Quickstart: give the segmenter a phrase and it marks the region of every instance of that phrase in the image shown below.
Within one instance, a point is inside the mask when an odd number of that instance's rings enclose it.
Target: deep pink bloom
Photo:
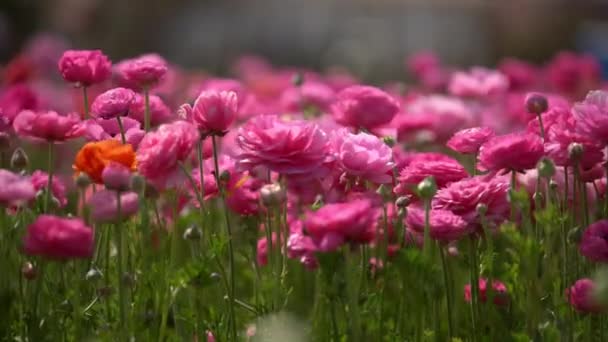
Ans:
[[[284,175],[314,177],[321,174],[326,170],[322,167],[329,157],[329,141],[325,133],[314,123],[303,121],[284,121],[275,116],[259,116],[251,119],[240,129],[237,138],[237,143],[241,150],[237,157],[239,168],[250,170],[258,166],[262,166],[273,171]]]
[[[335,119],[338,123],[358,129],[364,128],[369,130],[382,125],[389,123],[400,109],[400,103],[384,91],[374,87],[357,85],[346,88],[337,94],[336,101],[332,106],[332,111]]]
[[[498,95],[505,93],[509,85],[508,80],[501,72],[480,67],[474,67],[468,72],[457,72],[453,74],[448,87],[451,94],[463,97],[482,97]]]
[[[557,91],[572,95],[578,95],[587,90],[594,89],[598,84],[601,78],[601,67],[599,63],[593,56],[585,54],[578,55],[571,52],[561,52],[554,57],[547,67],[547,72],[550,83]]]
[[[305,231],[309,234],[317,246],[318,250],[326,252],[335,250],[345,243],[366,243],[371,241],[374,235],[373,226],[378,217],[378,213],[377,209],[373,207],[371,201],[366,199],[359,199],[344,203],[335,203],[326,205],[314,212],[308,212],[304,225]]]
[[[188,104],[183,105],[180,108],[185,116],[185,119],[196,125],[199,130],[205,134],[223,134],[235,120],[238,107],[238,101],[236,93],[231,91],[203,91],[195,101],[192,107]]]
[[[495,305],[500,306],[504,306],[508,304],[509,300],[508,292],[505,284],[498,280],[493,280],[492,283],[493,297],[493,301]],[[479,300],[484,303],[487,301],[488,294],[487,293],[487,279],[483,278],[479,278]],[[471,284],[467,284],[464,288],[464,297],[466,302],[470,302],[472,297]]]
[[[569,288],[565,290],[565,293],[568,301],[572,306],[573,308],[582,313],[599,313],[605,310],[605,307],[600,304],[597,299],[594,298],[595,284],[590,278],[583,278],[578,280]]]
[[[445,87],[449,78],[449,71],[444,68],[436,54],[428,51],[423,51],[410,56],[406,61],[406,66],[409,72],[415,76],[421,84],[427,88],[435,90]]]
[[[155,95],[149,95],[150,117],[150,125],[155,126],[171,121],[172,117],[171,109],[165,104],[161,98]],[[145,97],[137,93],[129,109],[129,117],[138,121],[143,124],[145,117]]]
[[[430,176],[434,177],[438,188],[441,188],[452,182],[458,181],[468,176],[468,174],[462,165],[456,161],[446,156],[447,160],[414,160],[400,172],[398,179],[398,184],[395,188],[396,194],[403,194],[410,193],[421,181]]]
[[[366,133],[352,134],[345,130],[339,130],[333,137],[333,141],[336,164],[339,170],[349,177],[359,178],[365,180],[375,183],[390,183],[392,180],[392,169],[394,165],[392,158],[392,149],[376,136]]]
[[[586,134],[604,144],[604,145],[608,144],[608,91],[596,90],[588,93],[583,102],[575,103],[572,108],[572,112],[574,117],[577,131],[583,134]]]
[[[521,90],[530,88],[538,84],[540,80],[540,70],[535,66],[524,61],[512,58],[506,58],[501,61],[498,68],[502,74],[506,76],[509,82],[509,86],[510,90]]]
[[[489,127],[476,127],[472,128],[464,129],[455,133],[448,141],[446,145],[453,150],[465,154],[469,153],[473,154],[478,152],[481,145],[494,136],[494,130]]]
[[[321,112],[325,112],[329,110],[330,105],[333,101],[335,96],[334,90],[324,83],[311,81],[307,81],[299,87],[292,87],[285,90],[282,95],[280,101],[282,108],[289,112],[301,112],[312,109]]]
[[[59,260],[63,260],[79,258],[89,258],[93,255],[94,247],[94,231],[89,227],[79,218],[63,218],[51,215],[40,215],[33,223],[28,226],[26,234],[23,240],[23,250],[27,255],[38,256],[50,259]]]
[[[57,177],[53,177],[51,186],[51,190],[53,198],[57,201],[59,207],[64,207],[67,203],[67,197],[65,184]],[[48,174],[43,171],[37,170],[32,173],[31,180],[32,184],[37,192],[41,191],[47,188],[48,184]]]
[[[90,141],[98,141],[111,139],[121,140],[120,132],[120,128],[116,120],[112,119],[108,120],[98,119],[92,119],[84,121],[84,137]],[[126,117],[121,119],[122,121],[126,142],[134,147],[134,149],[137,149],[140,142],[143,138],[145,134],[145,131],[141,129],[141,126],[139,122],[128,117]]]
[[[313,240],[310,236],[306,235],[300,230],[290,234],[287,243],[287,253],[288,257],[293,259],[297,259],[309,269],[314,269],[319,265],[314,254],[316,252],[317,248]]]
[[[608,263],[608,220],[600,220],[588,226],[582,236],[579,246],[580,253],[587,258],[592,261],[606,263]]]
[[[197,85],[191,88],[189,95],[190,98],[194,98],[198,97],[201,92],[206,91],[210,91],[221,92],[223,91],[236,93],[239,107],[244,104],[245,101],[248,96],[247,88],[238,80],[227,78],[211,78],[205,80],[201,85]]]
[[[512,170],[521,171],[533,168],[544,154],[544,150],[542,141],[540,137],[534,134],[524,133],[513,133],[504,135],[493,137],[481,146],[478,160],[479,169],[486,171]]]
[[[125,87],[138,89],[155,85],[164,77],[168,70],[167,62],[158,54],[146,54],[135,58],[122,61],[116,65],[116,70],[118,74],[120,84]]]
[[[179,167],[179,163],[186,161],[200,137],[197,129],[190,123],[183,121],[176,121],[169,124],[164,124],[159,127],[157,131],[148,133],[141,142],[137,151],[137,159],[139,172],[144,176],[154,185],[159,188],[169,187],[182,183],[183,172]]]
[[[19,136],[31,139],[37,141],[60,142],[81,136],[84,132],[81,122],[77,114],[73,113],[66,115],[60,115],[56,112],[52,111],[44,112],[34,112],[29,110],[25,110],[18,114],[13,123],[13,127],[15,131]]]
[[[36,190],[29,177],[16,174],[4,169],[0,169],[0,205],[5,206],[21,205],[35,198],[36,194]]]
[[[37,110],[40,106],[40,101],[39,97],[28,85],[22,84],[16,84],[3,89],[0,95],[0,107],[3,116],[7,119],[8,123],[12,125],[13,121],[18,114],[24,110]]]
[[[77,83],[83,86],[88,86],[102,82],[108,79],[111,74],[111,60],[99,50],[69,50],[64,52],[58,63],[59,70],[63,78],[68,82]]]
[[[429,232],[431,238],[445,243],[458,240],[473,232],[475,230],[461,217],[448,210],[436,209],[431,209],[429,217]],[[420,233],[424,233],[425,225],[425,210],[420,206],[409,206],[406,221],[407,228]]]
[[[135,97],[135,93],[130,89],[118,87],[107,91],[99,95],[94,101],[91,108],[91,112],[92,116],[104,119],[112,119],[121,116],[126,116]]]
[[[111,190],[120,191],[124,191],[129,189],[131,176],[132,175],[131,170],[123,165],[118,163],[111,162],[105,166],[101,175],[103,183],[107,189]]]
[[[139,201],[137,193],[133,192],[124,192],[120,193],[120,217],[118,214],[118,196],[116,191],[106,190],[96,191],[88,200],[87,203],[91,211],[91,217],[95,222],[104,223],[114,222],[120,220],[124,220],[136,214],[139,208]]]

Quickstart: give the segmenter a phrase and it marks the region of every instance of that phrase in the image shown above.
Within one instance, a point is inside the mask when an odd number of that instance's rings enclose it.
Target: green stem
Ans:
[[[545,132],[543,123],[542,118],[542,113],[537,115],[539,122],[540,132],[541,138],[544,143],[545,140]]]
[[[45,200],[44,205],[44,209],[45,213],[48,213],[50,208],[52,197],[52,184],[54,169],[53,147],[53,143],[49,141],[48,148],[48,179]]]
[[[87,88],[88,87],[84,86],[82,88],[83,93],[84,111],[84,118],[87,119],[89,118],[89,105]]]
[[[453,333],[453,323],[452,306],[452,302],[451,289],[452,285],[450,281],[449,272],[449,265],[446,259],[445,252],[444,248],[440,248],[440,254],[443,273],[444,279],[444,286],[446,297],[447,306],[448,324],[448,329],[449,339],[451,340]]]
[[[115,224],[117,232],[116,236],[117,242],[117,268],[119,296],[120,326],[121,337],[126,340],[127,336],[127,331],[126,298],[124,283],[122,280],[124,263],[123,256],[124,252],[123,239],[123,230],[121,227],[121,193],[117,190],[117,220]]]
[[[144,128],[145,132],[149,132],[151,124],[150,123],[150,110],[149,95],[149,91],[148,87],[144,87],[143,91],[144,93],[145,108],[144,119]]]
[[[351,326],[350,330],[352,335],[349,341],[353,341],[356,342],[361,341],[361,325],[359,309],[359,284],[360,280],[358,277],[359,272],[357,272],[357,264],[353,259],[353,255],[348,248],[344,248],[344,256],[346,264],[345,269],[348,275],[347,278],[347,290],[349,314],[350,317],[349,322]]]
[[[473,341],[477,341],[478,332],[477,325],[478,324],[477,319],[479,311],[478,308],[478,286],[479,280],[478,278],[479,274],[478,268],[476,242],[474,237],[472,235],[469,240],[469,250],[471,261],[470,260],[471,265],[470,274],[471,296],[471,320],[473,331]]]
[[[427,257],[431,257],[432,255],[432,245],[430,235],[430,199],[425,199],[424,202],[424,239],[423,250],[424,250]]]
[[[116,117],[117,120],[120,132],[122,144],[126,144],[125,132],[124,129],[121,117],[119,116]]]

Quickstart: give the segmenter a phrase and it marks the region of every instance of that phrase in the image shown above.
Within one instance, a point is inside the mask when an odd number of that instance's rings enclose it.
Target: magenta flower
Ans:
[[[493,297],[493,301],[495,305],[499,306],[503,306],[507,305],[509,301],[508,292],[506,286],[502,282],[497,280],[493,280],[492,283]],[[486,303],[488,295],[487,292],[487,286],[488,280],[484,278],[479,278],[479,298],[481,302]],[[464,288],[464,297],[466,302],[470,302],[472,297],[471,284],[467,284]]]
[[[313,240],[310,236],[306,235],[301,231],[292,232],[289,236],[287,243],[287,254],[289,258],[294,259],[298,259],[301,263],[305,265],[307,269],[311,270],[317,268],[318,263],[314,254],[316,252],[317,248]]]
[[[239,107],[243,104],[248,96],[247,90],[243,84],[239,81],[234,79],[226,78],[211,78],[207,79],[200,85],[193,86],[189,92],[189,97],[194,98],[198,97],[200,93],[204,91],[227,92],[232,92],[236,93]]]
[[[94,247],[94,231],[89,227],[79,218],[63,218],[51,215],[40,215],[33,223],[29,225],[23,240],[23,250],[25,254],[33,256],[39,256],[50,259],[57,260],[64,260],[80,258],[89,258],[93,255]]]
[[[155,95],[149,95],[150,117],[150,122],[152,126],[155,126],[172,121],[172,116],[171,109],[165,104],[161,98]],[[129,117],[138,121],[143,124],[145,115],[145,100],[143,96],[137,93],[129,109]]]
[[[259,116],[251,119],[240,129],[237,138],[237,143],[241,150],[237,158],[239,168],[251,170],[259,165],[275,172],[286,175],[312,177],[318,176],[325,172],[323,165],[329,158],[329,141],[326,135],[316,124],[304,121],[284,121],[275,116]]]
[[[382,125],[389,123],[400,109],[399,102],[383,91],[374,87],[357,85],[346,88],[337,94],[336,101],[332,107],[334,118],[338,123],[358,129],[364,128],[369,130]]]
[[[577,131],[583,134],[589,135],[591,138],[595,139],[605,145],[608,145],[608,91],[596,90],[588,93],[583,102],[579,102],[573,105],[572,111]]]
[[[184,121],[176,121],[169,124],[164,124],[159,127],[157,131],[148,133],[141,142],[137,151],[137,159],[139,172],[144,176],[154,185],[159,188],[170,187],[182,183],[183,172],[179,168],[179,163],[186,161],[200,137],[196,127]]]
[[[568,301],[572,306],[573,308],[582,313],[599,313],[605,310],[605,307],[600,304],[597,299],[594,298],[595,284],[592,279],[586,278],[577,280],[570,288],[564,290]]]
[[[135,97],[135,93],[129,89],[119,87],[107,91],[99,95],[94,101],[91,108],[92,117],[106,119],[112,119],[121,116],[126,116]]]
[[[455,72],[451,79],[448,87],[451,94],[463,97],[482,97],[498,95],[505,93],[509,86],[508,80],[501,72],[480,67],[474,67],[468,72]]]
[[[461,217],[448,210],[436,209],[431,209],[429,219],[429,232],[431,238],[445,243],[458,240],[472,233],[475,230]],[[407,228],[422,234],[424,234],[425,224],[425,210],[420,206],[409,206],[406,221]]]
[[[24,84],[17,84],[2,89],[0,96],[0,106],[3,118],[5,119],[2,120],[11,125],[16,116],[24,110],[37,110],[40,106],[40,100],[38,95],[28,86]]]
[[[481,146],[478,159],[479,163],[479,168],[484,171],[490,171],[509,170],[521,171],[535,167],[537,163],[544,154],[543,144],[540,137],[534,134],[518,133],[513,133],[505,135],[493,137]]]
[[[74,113],[66,115],[60,115],[56,112],[52,111],[44,112],[35,112],[27,110],[19,113],[13,122],[13,128],[19,136],[36,141],[60,142],[81,136],[84,132],[81,122],[78,116]]]
[[[339,170],[348,177],[358,178],[375,183],[390,183],[392,180],[392,169],[394,165],[392,158],[392,149],[376,136],[365,133],[353,134],[349,133],[345,130],[340,130],[333,137],[334,148],[336,164]]]
[[[592,261],[606,263],[608,263],[608,220],[600,220],[588,226],[582,236],[579,246],[580,253],[587,258]]]
[[[146,54],[135,58],[122,61],[116,65],[116,69],[119,83],[123,86],[130,88],[139,89],[155,85],[164,77],[168,70],[167,62],[158,54]]]
[[[374,236],[373,226],[379,215],[377,209],[373,207],[371,201],[367,199],[359,199],[344,203],[335,203],[326,205],[314,212],[309,212],[304,223],[304,229],[315,243],[319,251],[327,252],[334,251],[340,247],[343,243],[366,243],[371,241]]]
[[[219,92],[213,91],[203,91],[195,101],[193,108],[188,104],[182,105],[179,109],[183,111],[184,118],[196,125],[203,134],[217,134],[222,135],[234,121],[236,117],[238,102],[236,93],[231,91],[223,91]]]
[[[457,152],[465,154],[469,153],[474,154],[478,152],[481,145],[494,136],[494,130],[488,127],[475,127],[473,128],[464,129],[455,133],[447,142],[447,147],[448,147]]]
[[[29,177],[16,174],[4,169],[0,169],[0,205],[5,207],[19,205],[26,203],[34,199],[36,195],[36,190]]]
[[[58,64],[59,70],[62,76],[67,82],[76,83],[85,86],[101,83],[109,78],[111,74],[111,60],[99,50],[69,50],[64,52]]]
[[[443,160],[429,160],[419,159],[413,161],[401,171],[398,180],[398,184],[393,191],[398,194],[405,194],[410,193],[421,181],[430,176],[434,177],[438,188],[443,188],[448,184],[462,179],[468,177],[468,174],[462,165],[455,160],[447,157]]]
[[[427,51],[423,51],[410,56],[406,61],[407,70],[414,75],[423,86],[429,89],[437,90],[445,87],[449,77],[449,71],[441,64],[439,59],[434,53]]]
[[[540,72],[537,67],[524,61],[512,58],[505,58],[499,65],[500,72],[506,76],[508,80],[510,90],[521,90],[530,88],[538,84],[540,80]]]
[[[128,219],[130,217],[136,214],[139,208],[139,201],[137,193],[129,191],[129,192],[120,193],[120,216],[118,216],[118,196],[116,191],[106,190],[96,191],[88,200],[87,203],[91,211],[91,217],[95,222],[102,223],[109,223]]]
[[[120,132],[120,128],[116,120],[91,119],[83,122],[84,130],[84,137],[89,141],[98,141],[112,139],[121,140]],[[134,149],[137,149],[138,145],[145,135],[145,131],[141,129],[141,126],[139,122],[128,117],[126,117],[121,119],[125,133],[125,138],[127,143],[133,146]]]
[[[593,56],[584,54],[578,55],[571,52],[561,52],[554,57],[547,67],[547,75],[551,86],[560,92],[572,95],[576,95],[585,90],[592,89],[597,86],[601,78],[601,67],[599,63]]]
[[[285,90],[282,95],[280,100],[281,106],[285,111],[292,112],[299,112],[312,109],[319,112],[325,112],[329,110],[335,96],[334,90],[324,83],[311,81],[307,81],[299,87],[292,87]]]
[[[103,183],[107,189],[111,190],[120,191],[124,191],[129,189],[131,176],[132,174],[130,169],[121,164],[113,162],[111,162],[105,166],[101,175]]]
[[[52,180],[51,189],[51,193],[53,197],[56,201],[60,207],[64,207],[67,203],[67,198],[66,187],[59,177],[54,177]],[[36,192],[39,192],[47,188],[48,184],[48,174],[43,171],[37,170],[32,173],[31,180],[33,186]]]

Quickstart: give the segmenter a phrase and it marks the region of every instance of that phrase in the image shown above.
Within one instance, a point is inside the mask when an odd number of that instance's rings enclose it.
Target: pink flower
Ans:
[[[356,85],[347,88],[338,93],[336,100],[332,107],[332,111],[335,119],[338,123],[356,128],[357,129],[361,128],[370,129],[389,123],[400,109],[399,102],[383,91],[375,87]]]
[[[482,97],[498,95],[505,93],[509,86],[508,79],[500,72],[480,67],[474,67],[468,72],[456,72],[452,77],[449,84],[449,92],[454,95],[464,97]]]
[[[0,169],[0,205],[5,206],[10,206],[19,205],[26,203],[35,198],[36,194],[36,190],[30,178],[16,174],[4,169]]]
[[[349,177],[354,177],[376,183],[390,183],[392,180],[392,169],[394,165],[392,158],[392,150],[381,140],[375,136],[365,133],[353,134],[349,133],[345,130],[341,130],[335,134],[333,138],[336,157],[336,164],[339,170]]]
[[[445,160],[426,160],[422,159],[413,161],[401,171],[398,180],[398,184],[395,189],[395,193],[400,194],[410,193],[421,181],[430,176],[434,177],[438,188],[441,188],[452,182],[459,181],[469,175],[461,164],[447,156]]]
[[[111,74],[111,63],[107,56],[103,54],[100,50],[69,50],[64,52],[58,64],[59,70],[63,78],[68,82],[77,83],[83,86],[88,86],[102,82],[108,79]]]
[[[235,121],[237,110],[238,100],[235,92],[229,91],[223,91],[219,92],[213,91],[203,91],[195,101],[192,108],[188,103],[179,108],[184,111],[185,118],[195,124],[203,134],[221,134],[228,130],[229,126]]]
[[[450,73],[442,66],[438,56],[432,52],[427,51],[423,51],[410,56],[406,61],[407,70],[416,77],[421,84],[427,88],[435,90],[445,87]]]
[[[512,170],[519,171],[534,168],[539,160],[544,154],[544,150],[542,142],[539,136],[533,134],[519,133],[514,133],[505,135],[493,137],[481,146],[478,160],[480,169],[486,171]]]
[[[201,85],[197,85],[193,87],[189,93],[189,97],[196,98],[203,91],[208,91],[223,92],[223,91],[236,93],[239,107],[243,104],[248,96],[247,90],[243,84],[239,81],[234,79],[226,78],[211,78],[205,80]]]
[[[608,144],[608,91],[596,90],[588,93],[583,102],[579,102],[574,104],[572,111],[574,118],[577,131],[583,134],[588,134],[591,138],[596,139],[604,145]]]
[[[316,124],[304,121],[284,121],[274,116],[259,116],[251,119],[240,129],[237,138],[237,143],[241,150],[237,158],[239,167],[250,170],[258,166],[262,166],[273,171],[284,175],[314,177],[326,171],[322,166],[329,158],[329,142],[326,135]]]
[[[118,216],[118,194],[116,191],[106,190],[102,190],[94,193],[89,199],[87,203],[91,211],[91,218],[98,223],[108,223],[126,219],[136,214],[139,208],[139,202],[137,193],[133,192],[128,192],[120,193],[120,216]]]
[[[512,58],[505,58],[499,65],[500,72],[506,76],[508,80],[510,90],[517,90],[528,89],[538,84],[540,79],[540,73],[537,67],[524,61]]]
[[[33,223],[28,226],[26,234],[23,240],[23,249],[26,255],[41,256],[45,258],[57,260],[63,260],[79,258],[90,258],[94,250],[94,231],[89,227],[79,218],[63,218],[51,215],[40,215]]]
[[[200,138],[197,129],[192,125],[184,121],[176,121],[169,124],[164,124],[159,127],[157,131],[148,133],[143,139],[140,144],[137,153],[137,159],[139,172],[144,176],[154,185],[159,188],[169,187],[182,183],[182,172],[179,168],[179,163],[186,161],[193,149],[196,143]]]
[[[305,235],[301,230],[290,233],[287,243],[287,254],[289,258],[293,259],[297,259],[309,269],[315,269],[318,265],[316,258],[314,254],[316,252],[317,248],[313,240],[310,236]]]
[[[372,205],[371,201],[367,199],[359,199],[344,203],[338,203],[328,204],[316,211],[308,213],[304,224],[305,230],[315,243],[320,251],[327,252],[335,250],[345,243],[366,243],[371,241],[374,235],[373,226],[378,217],[378,212]]]
[[[120,129],[117,120],[89,119],[84,122],[84,136],[89,141],[98,141],[111,139],[121,140]],[[122,121],[126,142],[131,145],[136,149],[146,133],[142,130],[139,122],[128,117],[126,117],[121,119]]]
[[[156,84],[164,77],[167,72],[168,68],[167,62],[158,54],[146,54],[135,58],[122,61],[116,65],[116,69],[119,83],[123,86],[130,88],[139,89],[152,86]]]
[[[60,207],[64,207],[67,203],[66,188],[64,183],[57,177],[53,177],[51,187],[52,196],[56,200]],[[47,188],[48,184],[48,174],[43,171],[37,170],[32,173],[31,180],[33,186],[36,192],[39,192]]]
[[[112,119],[121,116],[126,116],[135,97],[135,93],[129,89],[119,87],[107,91],[99,95],[94,101],[91,108],[91,113],[93,117],[98,117],[104,119]]]
[[[18,114],[13,123],[13,128],[18,135],[35,141],[62,142],[66,140],[79,137],[84,133],[79,117],[74,113],[67,115],[60,115],[56,112],[52,111],[44,112],[34,112],[29,110],[25,110]]]
[[[431,209],[429,215],[429,220],[430,236],[431,238],[445,243],[458,240],[474,231],[474,229],[462,218],[448,210],[436,209]],[[420,206],[409,206],[406,220],[407,228],[414,231],[424,234],[425,224],[425,210]]]
[[[571,52],[561,52],[554,57],[547,67],[548,78],[551,85],[559,92],[573,95],[577,95],[584,91],[591,89],[597,86],[601,78],[601,68],[598,62],[593,56],[584,54],[578,55]]]
[[[579,246],[580,253],[587,258],[592,261],[606,263],[608,263],[608,220],[600,220],[587,227],[582,236]]]
[[[594,293],[596,286],[592,279],[586,278],[577,280],[570,288],[565,290],[568,301],[572,306],[573,308],[582,313],[601,313],[605,308],[594,297]]]
[[[128,190],[130,186],[131,170],[123,165],[118,163],[111,162],[104,167],[101,175],[103,183],[107,189],[112,190],[119,191],[123,191]]]
[[[153,127],[165,123],[170,122],[172,118],[172,114],[170,108],[165,104],[161,98],[155,95],[149,95],[150,117],[150,122]],[[145,116],[145,97],[137,93],[129,109],[129,117],[138,121],[143,124]]]
[[[497,280],[493,280],[492,283],[493,297],[493,301],[495,305],[500,306],[504,306],[508,304],[509,300],[508,294],[506,286],[502,282]],[[484,303],[487,301],[487,279],[483,278],[479,278],[479,300]],[[471,284],[467,284],[464,288],[464,297],[466,302],[470,302],[472,297]]]
[[[3,89],[0,95],[0,107],[2,110],[3,117],[7,119],[8,123],[12,125],[13,121],[18,114],[24,110],[37,110],[40,104],[40,100],[37,94],[28,86],[24,84],[17,84]]]
[[[312,109],[318,112],[325,112],[329,110],[330,105],[333,101],[335,96],[333,89],[321,82],[307,81],[299,87],[292,87],[285,90],[282,95],[280,100],[281,106],[285,110],[289,112],[300,112]]]
[[[473,128],[464,129],[455,133],[447,143],[447,146],[453,150],[463,154],[472,153],[477,153],[482,144],[494,136],[494,130],[488,127],[475,127]]]

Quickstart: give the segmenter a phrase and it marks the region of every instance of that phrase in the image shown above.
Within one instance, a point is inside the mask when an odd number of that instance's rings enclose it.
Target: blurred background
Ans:
[[[199,68],[221,74],[226,72],[231,62],[239,55],[253,53],[267,58],[276,65],[299,65],[322,70],[339,63],[364,79],[382,81],[404,78],[404,57],[422,49],[436,52],[446,63],[457,66],[478,65],[493,65],[504,56],[512,56],[538,63],[547,60],[557,52],[565,49],[589,52],[601,60],[605,73],[608,67],[608,0],[516,0],[500,1],[478,0],[125,0],[0,0],[0,64],[9,60],[37,33],[51,33],[64,38],[67,46],[82,49],[100,48],[115,61],[146,52],[158,52],[172,62],[186,67]]]

